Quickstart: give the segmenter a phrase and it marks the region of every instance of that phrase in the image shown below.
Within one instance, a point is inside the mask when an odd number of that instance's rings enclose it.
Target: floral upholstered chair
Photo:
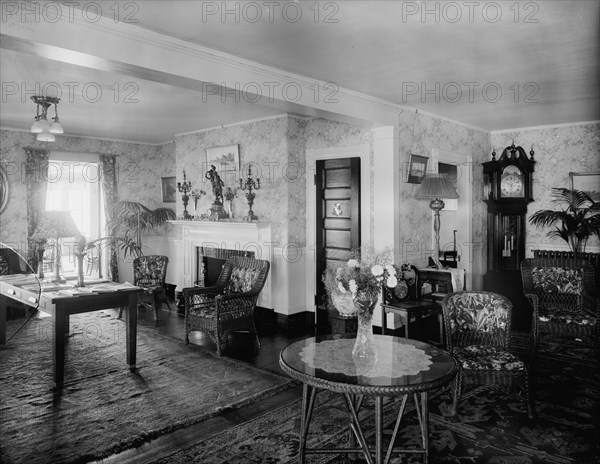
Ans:
[[[166,303],[170,310],[170,306],[166,297],[165,284],[166,274],[169,260],[167,256],[159,255],[149,255],[136,258],[133,263],[133,283],[144,290],[139,295],[139,302],[145,306],[151,307],[154,311],[154,316],[155,324],[158,324],[158,310],[162,305],[162,303]],[[118,317],[121,318],[123,308],[121,308]]]
[[[221,357],[221,343],[231,331],[247,331],[256,335],[259,347],[260,343],[254,321],[254,315],[257,299],[265,284],[269,271],[270,265],[269,261],[243,257],[231,257],[226,261],[214,286],[208,287],[192,287],[183,289],[185,312],[184,326],[185,330],[185,341],[189,344],[189,332],[198,330],[206,332],[216,344],[217,355]]]
[[[459,367],[453,386],[453,398],[452,413],[456,414],[458,399],[466,399],[488,388],[500,390],[517,398],[523,402],[529,416],[534,416],[530,398],[528,370],[524,361],[509,351],[512,304],[505,296],[489,292],[472,292],[465,291],[448,294],[442,301],[442,307],[448,350],[456,359]],[[463,394],[467,386],[473,387],[468,393]]]
[[[532,324],[532,345],[534,353],[540,339],[546,334],[563,335],[588,341],[600,348],[600,296],[596,283],[595,269],[592,264],[585,260],[565,258],[527,258],[521,262],[521,272],[524,292],[533,309]]]

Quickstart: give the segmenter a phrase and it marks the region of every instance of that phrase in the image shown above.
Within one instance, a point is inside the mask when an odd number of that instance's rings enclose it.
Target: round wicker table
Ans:
[[[423,455],[423,462],[428,463],[428,393],[446,385],[455,377],[457,367],[454,359],[449,353],[430,344],[414,340],[380,335],[373,335],[377,353],[374,359],[352,358],[352,348],[355,340],[353,336],[330,335],[304,338],[289,345],[280,352],[280,365],[283,371],[291,377],[303,382],[303,394],[299,451],[299,463],[306,463],[306,454],[362,453],[369,464],[386,464],[394,454],[419,453]],[[316,394],[321,389],[343,394],[349,415],[350,442],[347,448],[306,448],[306,442]],[[414,399],[415,407],[420,427],[422,447],[398,448],[394,443],[399,429],[407,400],[411,395]],[[375,445],[367,443],[358,415],[365,397],[372,397],[375,411]],[[385,397],[397,397],[399,406],[393,433],[385,451],[383,440],[383,405]]]

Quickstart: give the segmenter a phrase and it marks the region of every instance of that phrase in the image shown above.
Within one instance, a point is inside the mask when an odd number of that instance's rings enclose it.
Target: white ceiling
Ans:
[[[36,86],[45,87],[48,95],[62,94],[59,115],[67,134],[154,143],[167,142],[176,134],[288,112],[311,116],[326,116],[372,126],[387,123],[376,114],[382,108],[408,106],[490,131],[600,119],[600,1],[476,2],[426,2],[429,13],[422,17],[424,2],[365,1],[307,2],[227,2],[228,13],[222,17],[224,2],[141,1],[120,3],[120,24],[115,25],[113,2],[101,3],[104,17],[97,22],[92,10],[69,10],[66,5],[41,6],[37,22],[33,14],[23,17],[19,11],[2,19],[1,51],[3,96],[0,114],[2,128],[28,129],[36,109],[28,97]],[[265,82],[284,82],[291,77],[303,83],[304,97],[298,104],[265,98]],[[260,76],[263,98],[257,103],[244,93],[225,97],[203,93],[202,82],[226,82],[226,86],[252,89],[252,77]],[[317,101],[311,91],[311,81],[321,85]],[[230,70],[227,78],[217,79],[225,66]],[[198,53],[204,57],[203,66],[195,64]],[[182,52],[189,53],[187,62],[178,58]],[[361,109],[378,107],[373,115]],[[52,20],[60,12],[62,21]],[[72,50],[85,55],[70,56]],[[328,95],[338,103],[324,100]],[[325,81],[333,84],[323,90]]]

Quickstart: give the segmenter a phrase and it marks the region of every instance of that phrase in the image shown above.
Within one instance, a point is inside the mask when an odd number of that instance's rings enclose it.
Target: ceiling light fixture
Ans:
[[[62,134],[64,131],[60,123],[57,111],[57,105],[60,101],[60,99],[56,97],[32,96],[31,99],[37,106],[37,111],[34,122],[31,128],[31,133],[37,133],[37,141],[54,142],[55,138],[54,134]],[[55,115],[52,119],[52,123],[48,123],[47,114],[48,108],[54,104]]]

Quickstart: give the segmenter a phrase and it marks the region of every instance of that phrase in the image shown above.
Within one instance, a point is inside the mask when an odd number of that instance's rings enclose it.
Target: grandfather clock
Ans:
[[[487,272],[483,277],[483,289],[506,295],[513,304],[513,328],[520,330],[527,330],[530,323],[530,310],[528,302],[523,295],[520,271],[520,263],[525,258],[526,235],[525,237],[527,205],[533,201],[533,182],[532,175],[535,163],[533,149],[528,157],[524,149],[513,144],[505,148],[497,161],[495,151],[491,152],[493,160],[483,163],[484,181],[484,200],[487,205]]]

